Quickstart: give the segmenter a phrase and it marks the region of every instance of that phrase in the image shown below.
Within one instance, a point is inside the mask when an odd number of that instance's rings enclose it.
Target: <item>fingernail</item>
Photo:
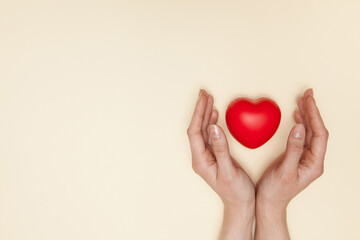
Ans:
[[[198,96],[197,104],[200,100],[202,95],[202,94],[201,90],[200,89]]]
[[[311,96],[314,96],[313,89],[314,88],[311,88],[310,93]]]
[[[299,139],[301,139],[303,136],[302,126],[301,125],[303,124],[297,124],[294,129],[293,133],[293,137]]]
[[[316,102],[314,97],[313,96],[313,100],[316,106]]]
[[[216,139],[220,138],[220,131],[217,125],[214,124],[210,126],[210,131],[213,138]]]
[[[316,102],[314,97],[315,96],[311,95],[307,97],[305,101],[306,101],[305,103],[307,103],[307,101],[309,101],[311,101],[307,99],[313,98],[311,99],[315,102],[314,103],[316,107]],[[305,105],[306,105],[306,104],[305,104]]]

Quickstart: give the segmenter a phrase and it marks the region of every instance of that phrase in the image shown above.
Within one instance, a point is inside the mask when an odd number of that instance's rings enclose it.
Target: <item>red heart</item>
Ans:
[[[276,132],[280,123],[281,115],[280,109],[274,101],[265,97],[254,100],[242,97],[244,98],[238,98],[232,101],[228,106],[225,118],[229,131],[236,140],[246,147],[253,149],[259,147],[268,141]]]

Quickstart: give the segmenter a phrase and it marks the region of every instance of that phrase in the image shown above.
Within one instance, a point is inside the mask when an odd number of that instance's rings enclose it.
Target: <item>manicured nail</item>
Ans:
[[[200,89],[198,96],[197,104],[200,100],[202,95],[203,95]]]
[[[314,88],[311,88],[310,93],[311,96],[314,96],[313,89]]]
[[[302,127],[301,125],[303,124],[297,124],[294,129],[293,133],[293,137],[299,139],[301,139],[303,136],[302,131]]]
[[[311,98],[313,98],[311,99],[315,102],[314,103],[316,107],[316,102],[314,96],[313,95],[309,95],[306,99],[305,102],[306,100],[305,104],[306,106],[306,102],[311,100],[307,100]]]
[[[315,104],[316,107],[316,102],[314,96],[312,97]]]
[[[210,126],[210,131],[213,138],[216,139],[220,138],[220,131],[217,125],[213,124]]]

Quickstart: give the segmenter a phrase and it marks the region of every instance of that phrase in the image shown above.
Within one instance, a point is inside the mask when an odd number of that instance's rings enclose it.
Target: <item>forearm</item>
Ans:
[[[220,235],[219,240],[252,240],[252,229],[255,216],[255,205],[251,205],[242,209],[238,208],[224,207],[224,212],[223,223]]]
[[[286,206],[282,207],[276,207],[264,204],[256,203],[256,221],[255,236],[255,240],[274,240],[272,239],[281,240],[290,240],[290,237],[287,225],[286,214]]]

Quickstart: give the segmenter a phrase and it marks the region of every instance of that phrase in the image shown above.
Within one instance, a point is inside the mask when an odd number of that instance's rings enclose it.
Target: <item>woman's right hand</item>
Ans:
[[[289,239],[286,223],[286,208],[291,199],[308,186],[309,184],[322,175],[324,167],[324,161],[329,133],[325,126],[315,102],[313,95],[312,89],[308,89],[298,101],[298,106],[300,110],[295,112],[294,117],[297,124],[292,129],[288,138],[286,150],[277,158],[273,162],[266,170],[258,182],[256,188],[256,217],[257,221],[256,234],[256,239]]]

